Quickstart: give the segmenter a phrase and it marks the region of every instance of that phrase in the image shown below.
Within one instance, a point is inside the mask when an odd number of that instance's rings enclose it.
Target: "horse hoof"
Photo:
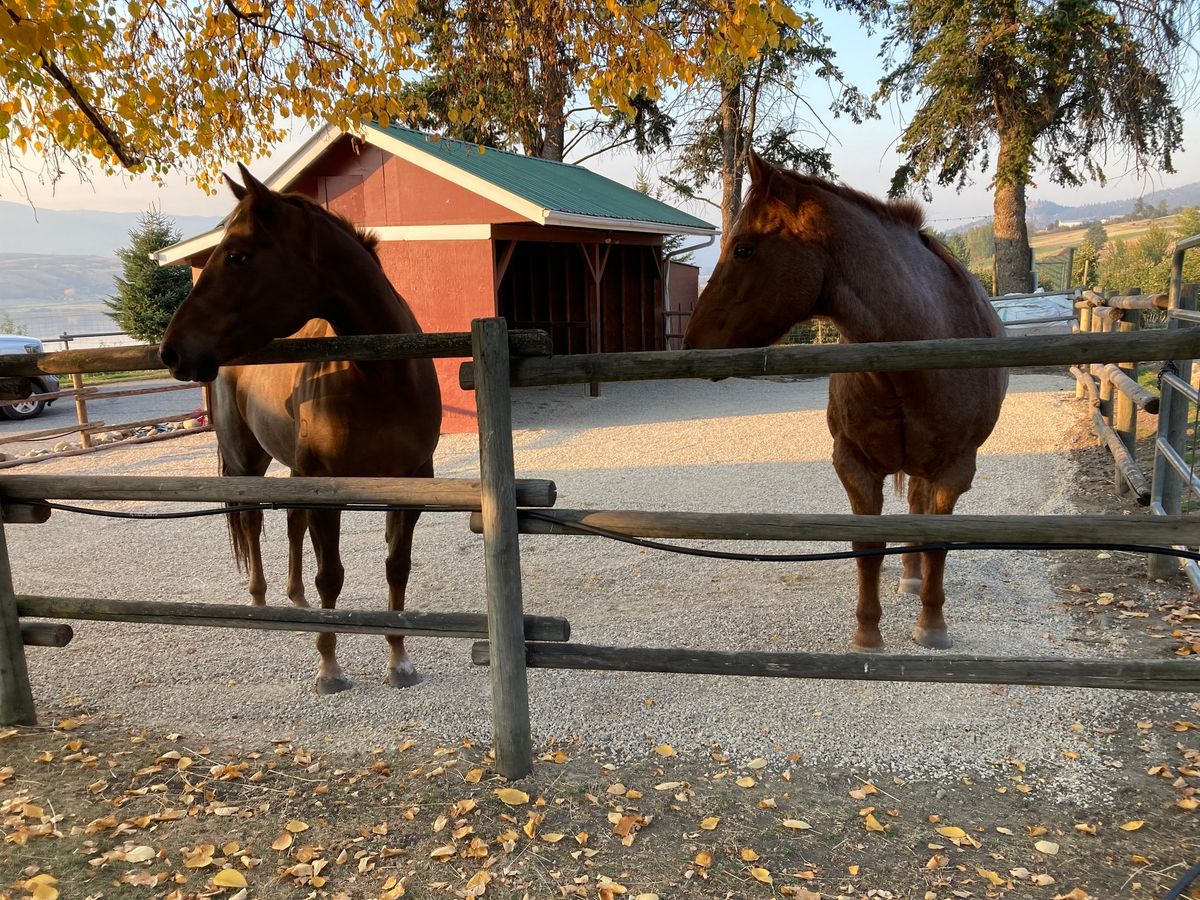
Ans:
[[[353,686],[352,682],[343,674],[318,677],[316,681],[316,690],[319,695],[326,695],[338,693],[349,689]]]
[[[921,578],[901,578],[898,586],[897,593],[904,594],[919,595],[921,586]]]
[[[927,629],[920,626],[914,626],[912,634],[913,641],[919,645],[928,649],[945,650],[951,648],[952,642],[945,629]]]
[[[423,680],[421,675],[409,663],[403,668],[390,668],[388,674],[387,683],[394,688],[403,688],[415,686]]]
[[[850,644],[852,652],[871,653],[881,651],[884,647],[884,642],[881,634],[877,632],[868,636],[861,633],[856,633]]]

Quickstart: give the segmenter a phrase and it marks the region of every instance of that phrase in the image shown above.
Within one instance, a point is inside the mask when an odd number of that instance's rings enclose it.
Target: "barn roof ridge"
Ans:
[[[453,181],[476,194],[488,197],[525,219],[541,225],[672,234],[716,235],[718,227],[580,165],[527,156],[516,152],[427,133],[395,125],[385,126],[369,121],[357,135],[331,125],[313,135],[264,182],[274,190],[287,191],[311,165],[315,164],[339,139],[348,134]],[[160,265],[176,264],[219,243],[224,229],[224,220],[214,228],[151,254]],[[359,223],[370,229],[373,223]]]

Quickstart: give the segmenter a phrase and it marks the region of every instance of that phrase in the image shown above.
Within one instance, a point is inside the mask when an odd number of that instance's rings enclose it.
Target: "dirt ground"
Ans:
[[[1061,760],[1032,762],[1013,756],[998,761],[990,775],[946,783],[906,779],[886,770],[817,770],[798,755],[784,763],[735,756],[714,745],[707,753],[684,753],[664,744],[639,758],[618,760],[574,742],[540,747],[534,775],[511,785],[495,775],[485,745],[439,745],[403,734],[368,753],[321,752],[287,741],[248,746],[130,728],[69,697],[40,707],[44,727],[0,730],[0,897],[329,898],[463,897],[720,898],[786,896],[808,898],[1160,898],[1200,857],[1200,701],[1181,697],[1180,716],[1145,716],[1136,704],[1097,721],[1045,724],[1060,733]],[[1142,559],[1126,554],[1063,554],[1053,557],[1055,587],[1084,643],[1101,630],[1124,640],[1130,655],[1164,658],[1200,654],[1200,605],[1183,578],[1149,584]],[[1081,513],[1147,514],[1113,494],[1110,461],[1081,420],[1072,453],[1079,472],[1074,500]],[[1067,768],[1100,758],[1106,788],[1104,805],[1058,799],[1044,788]]]

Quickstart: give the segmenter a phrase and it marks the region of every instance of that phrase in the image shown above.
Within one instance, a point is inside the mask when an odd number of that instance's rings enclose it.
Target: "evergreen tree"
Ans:
[[[106,301],[110,316],[130,337],[152,343],[160,340],[178,306],[190,291],[192,284],[190,270],[185,267],[162,267],[149,256],[153,252],[180,241],[181,236],[168,217],[157,211],[150,211],[140,217],[137,227],[130,231],[130,245],[117,251],[123,267],[122,275],[116,278],[116,295]]]
[[[917,97],[921,104],[904,131],[899,148],[905,159],[892,181],[894,195],[930,181],[962,188],[976,164],[985,169],[994,161],[994,217],[998,290],[1004,292],[1028,290],[1032,258],[1025,219],[1026,191],[1039,165],[1047,169],[1053,182],[1076,187],[1091,177],[1103,183],[1105,158],[1126,153],[1138,171],[1153,167],[1172,172],[1172,152],[1181,146],[1182,120],[1176,96],[1182,57],[1189,53],[1196,6],[1186,0],[1155,0],[1137,5],[1121,0],[1076,0],[1059,4],[1023,0],[910,0],[892,5],[861,1],[855,5],[873,12],[891,27],[884,49],[889,64],[876,99]]]
[[[1092,220],[1086,224],[1086,231],[1084,237],[1084,241],[1089,242],[1094,250],[1098,250],[1104,246],[1108,239],[1108,234],[1102,223],[1098,220]]]

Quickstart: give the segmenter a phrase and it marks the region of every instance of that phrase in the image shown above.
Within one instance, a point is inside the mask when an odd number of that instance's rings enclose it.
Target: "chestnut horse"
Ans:
[[[213,382],[213,418],[223,476],[262,476],[274,458],[299,476],[374,476],[431,477],[442,415],[439,385],[431,359],[363,362],[318,362],[255,366],[224,365],[279,338],[377,334],[416,334],[421,330],[411,310],[389,283],[376,252],[376,240],[302,195],[272,192],[241,167],[245,187],[226,179],[238,201],[220,242],[166,330],[159,356],[177,379]],[[288,512],[289,564],[287,595],[296,606],[307,606],[301,574],[303,537],[308,530],[316,558],[316,585],[323,608],[334,608],[345,579],[339,551],[340,515],[339,509]],[[417,511],[388,511],[385,529],[390,610],[403,610]],[[229,512],[229,527],[235,558],[247,572],[252,604],[264,605],[266,589],[260,549],[261,511]],[[319,693],[334,693],[352,686],[335,658],[336,634],[318,633],[320,660],[315,687]],[[401,688],[420,680],[405,651],[403,637],[390,636],[389,684]]]
[[[832,182],[775,168],[752,153],[750,159],[751,188],[686,330],[685,346],[693,348],[758,347],[778,342],[792,326],[818,316],[832,320],[844,343],[1001,336],[1004,328],[981,286],[937,240],[922,232],[923,218],[919,207],[908,201],[883,202]],[[909,475],[908,501],[911,514],[952,514],[958,497],[972,486],[978,449],[994,428],[1007,387],[1007,369],[968,369],[830,375],[827,421],[834,440],[833,463],[855,514],[880,514],[885,477],[894,474],[898,492]],[[919,592],[922,609],[912,637],[922,647],[950,647],[943,612],[945,551],[905,554],[900,592]],[[879,582],[882,556],[858,558],[857,628],[852,646],[865,650],[881,648]],[[883,543],[854,542],[854,549],[881,548]]]

